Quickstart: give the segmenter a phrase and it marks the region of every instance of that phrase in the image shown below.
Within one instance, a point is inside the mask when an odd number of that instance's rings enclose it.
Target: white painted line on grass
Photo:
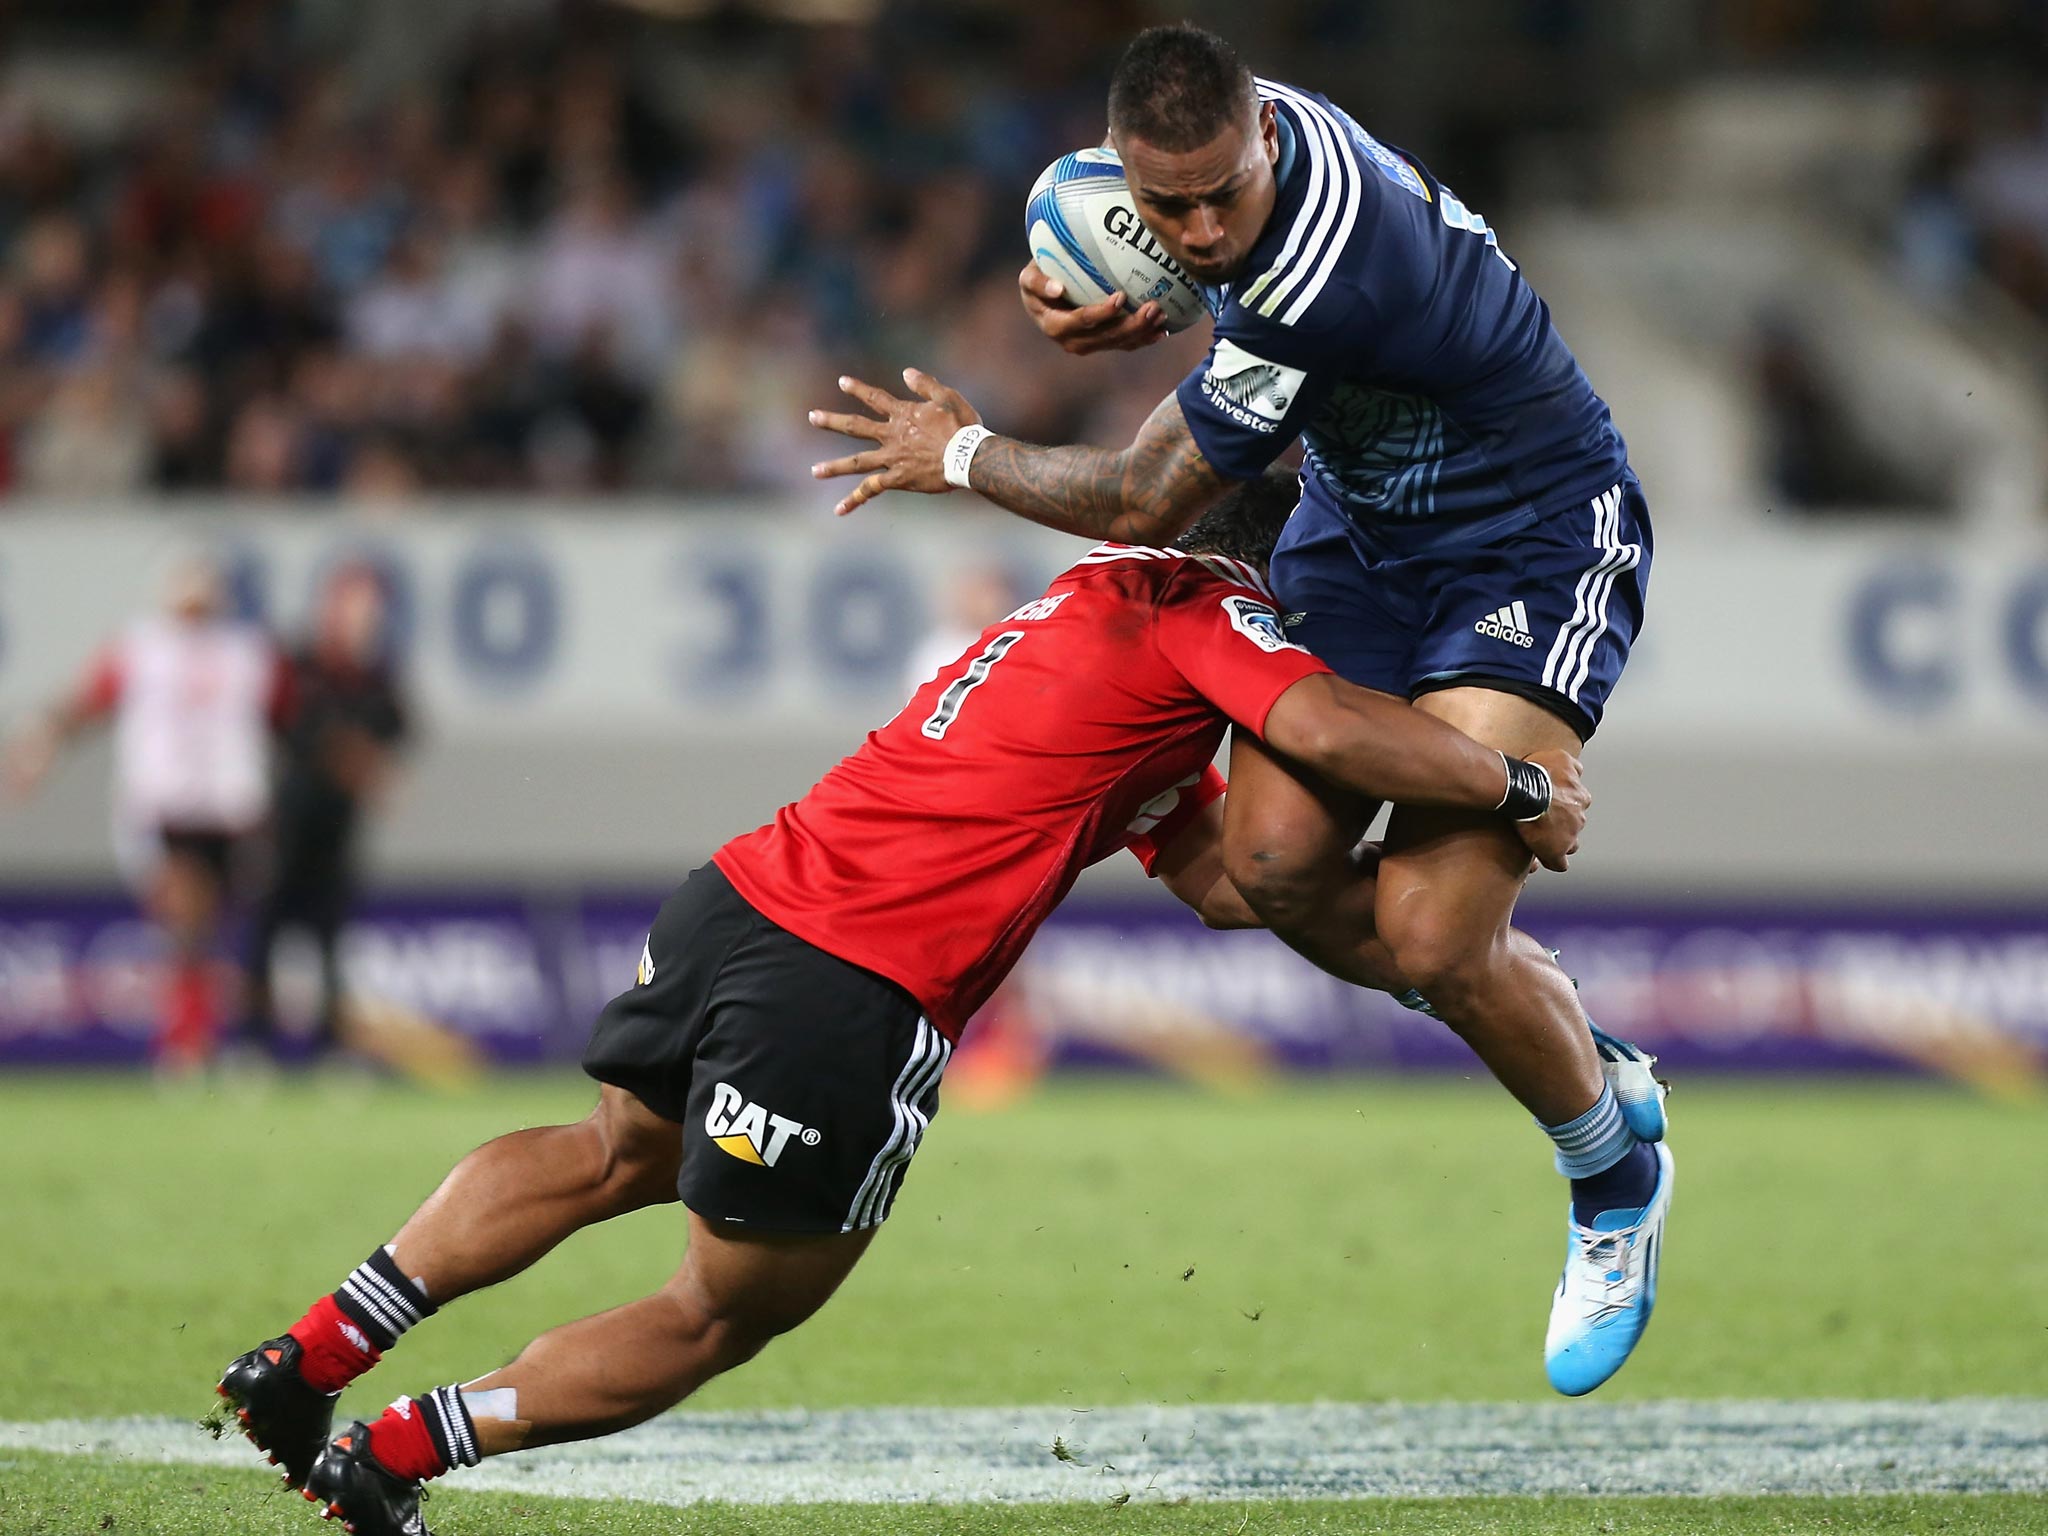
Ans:
[[[493,1460],[445,1485],[666,1503],[1089,1501],[1130,1493],[1135,1501],[1481,1495],[1665,1495],[2048,1492],[2048,1399],[1968,1399],[1939,1402],[1797,1401],[1160,1407],[944,1409],[922,1408],[667,1415],[627,1434]],[[12,1448],[155,1462],[248,1466],[259,1460],[245,1441],[213,1442],[189,1423],[164,1418],[0,1423],[0,1455]],[[1054,1456],[1055,1436],[1077,1461]]]

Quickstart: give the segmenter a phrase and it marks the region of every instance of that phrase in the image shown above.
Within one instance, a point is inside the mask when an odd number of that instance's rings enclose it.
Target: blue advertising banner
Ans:
[[[2048,910],[1900,911],[1633,905],[1532,910],[1525,925],[1555,947],[1601,1025],[1655,1049],[1672,1069],[1913,1069],[1946,1072],[1999,1088],[2033,1083],[2048,1055]],[[1325,976],[1264,933],[1212,934],[1181,909],[1147,902],[1074,901],[1053,917],[989,1012],[994,1033],[1050,1064],[1139,1064],[1202,1078],[1228,1079],[1262,1071],[1474,1069],[1469,1052],[1442,1024]],[[573,1061],[594,1011],[632,978],[659,892],[529,895],[506,892],[387,896],[370,903],[343,940],[343,968],[363,1005],[457,1036],[485,1060],[511,1065]],[[162,960],[154,937],[126,901],[116,895],[0,894],[0,1066],[146,1062],[157,1025]],[[287,1031],[313,1015],[315,957],[283,945],[272,978]]]

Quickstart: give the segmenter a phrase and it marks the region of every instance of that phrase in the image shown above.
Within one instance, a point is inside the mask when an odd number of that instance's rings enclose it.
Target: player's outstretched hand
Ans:
[[[957,391],[917,369],[905,369],[903,379],[916,398],[904,399],[850,376],[840,376],[840,389],[873,412],[873,416],[812,410],[807,416],[811,425],[875,443],[875,448],[813,465],[814,479],[861,474],[862,482],[833,508],[842,517],[887,489],[941,494],[950,488],[944,476],[944,454],[951,437],[962,427],[980,423],[978,412]]]
[[[1019,274],[1020,297],[1029,316],[1041,332],[1072,354],[1083,355],[1106,350],[1130,351],[1153,344],[1167,335],[1164,310],[1151,300],[1131,310],[1124,295],[1116,294],[1086,306],[1075,306],[1060,282],[1048,275],[1033,260]]]
[[[1531,852],[1545,867],[1560,872],[1566,869],[1569,855],[1578,851],[1580,836],[1585,825],[1591,797],[1583,781],[1579,759],[1564,751],[1543,751],[1530,754],[1528,760],[1544,768],[1552,781],[1552,797],[1549,809],[1534,821],[1518,823],[1517,828]]]

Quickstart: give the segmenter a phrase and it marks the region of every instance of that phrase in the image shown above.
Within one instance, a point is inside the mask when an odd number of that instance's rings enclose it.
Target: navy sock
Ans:
[[[1571,1180],[1573,1216],[1579,1224],[1590,1226],[1597,1215],[1609,1210],[1638,1208],[1647,1204],[1654,1193],[1659,1175],[1659,1161],[1651,1145],[1637,1142],[1620,1161],[1600,1173]]]

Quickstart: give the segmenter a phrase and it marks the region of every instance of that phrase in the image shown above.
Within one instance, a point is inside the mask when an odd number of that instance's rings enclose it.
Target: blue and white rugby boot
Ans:
[[[1662,1234],[1672,1195],[1673,1159],[1669,1148],[1659,1143],[1652,1146],[1660,1168],[1654,1193],[1646,1206],[1603,1211],[1589,1228],[1568,1217],[1568,1252],[1551,1311],[1545,1344],[1546,1368],[1550,1383],[1561,1394],[1575,1397],[1589,1393],[1613,1376],[1629,1357],[1646,1328],[1655,1304]]]

